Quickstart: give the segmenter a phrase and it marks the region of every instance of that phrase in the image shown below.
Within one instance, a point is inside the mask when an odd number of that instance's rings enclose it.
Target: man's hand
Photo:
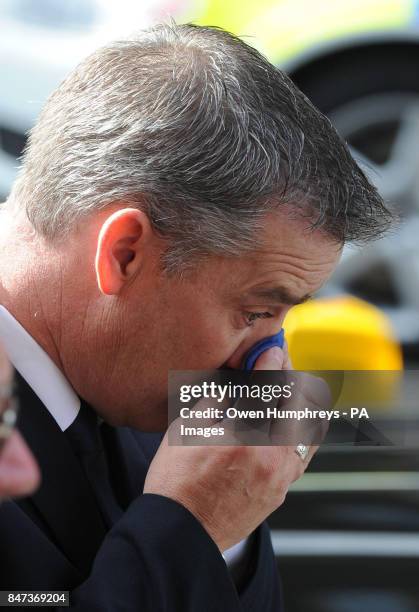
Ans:
[[[145,482],[144,493],[154,493],[172,498],[190,510],[202,524],[222,552],[246,537],[279,506],[283,503],[290,485],[302,475],[318,446],[311,446],[307,458],[303,461],[295,451],[295,446],[169,446],[167,432],[152,462]],[[262,354],[257,361],[254,370],[279,370],[290,367],[287,352],[275,347]],[[202,399],[194,408],[198,409],[205,403]]]

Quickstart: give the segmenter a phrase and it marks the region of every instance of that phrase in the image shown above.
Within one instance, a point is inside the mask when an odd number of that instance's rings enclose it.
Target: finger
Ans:
[[[281,370],[283,367],[285,355],[283,350],[279,347],[275,346],[262,353],[258,358],[255,363],[253,370]]]
[[[297,445],[293,445],[288,447],[287,448],[289,452],[293,459],[291,459],[294,470],[292,471],[291,482],[294,482],[300,478],[304,474],[308,467],[311,461],[319,448],[319,445],[314,445],[308,446],[308,452],[305,458],[302,458],[297,451]]]
[[[293,368],[289,353],[289,348],[288,343],[286,339],[284,339],[284,344],[283,348],[284,356],[283,369],[286,370],[292,370]]]
[[[330,391],[323,379],[302,373],[296,372],[296,378],[291,397],[281,406],[289,415],[295,414],[294,418],[280,419],[272,421],[271,435],[274,442],[285,444],[301,443],[309,445],[313,443],[320,444],[326,436],[329,426],[329,420],[322,412],[330,407]],[[303,415],[307,410],[307,416]]]
[[[309,403],[322,409],[329,409],[332,404],[332,394],[328,383],[321,377],[308,374],[301,374],[298,378],[298,385],[303,395]]]

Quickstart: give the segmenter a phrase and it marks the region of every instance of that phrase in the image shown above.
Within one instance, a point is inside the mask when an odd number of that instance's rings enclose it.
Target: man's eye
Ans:
[[[257,319],[266,318],[270,318],[274,316],[272,313],[268,312],[248,312],[246,313],[245,314],[245,318],[247,325],[252,326]]]

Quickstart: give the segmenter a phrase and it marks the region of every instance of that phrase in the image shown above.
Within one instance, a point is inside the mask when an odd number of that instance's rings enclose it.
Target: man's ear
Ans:
[[[108,217],[100,229],[98,240],[95,262],[96,275],[99,288],[102,293],[109,295],[119,294],[125,284],[135,276],[144,261],[145,247],[152,233],[151,225],[147,216],[144,212],[133,208],[124,208],[115,212]]]

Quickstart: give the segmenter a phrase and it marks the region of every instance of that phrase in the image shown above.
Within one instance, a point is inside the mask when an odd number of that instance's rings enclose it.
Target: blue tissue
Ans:
[[[278,333],[270,337],[264,338],[255,344],[249,351],[246,355],[243,361],[243,369],[247,371],[252,370],[254,366],[256,361],[261,354],[267,350],[277,345],[279,348],[283,348],[284,342],[284,329],[282,328]]]

